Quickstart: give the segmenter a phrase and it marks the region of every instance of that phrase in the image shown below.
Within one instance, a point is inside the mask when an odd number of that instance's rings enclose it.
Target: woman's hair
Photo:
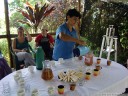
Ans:
[[[18,29],[23,30],[23,28],[24,27],[20,26],[16,29],[20,30]]]
[[[40,30],[43,31],[45,31],[43,30],[48,31],[47,28],[44,28]]]
[[[74,8],[75,9],[69,9],[67,13],[66,14],[66,22],[67,20],[67,16],[74,17],[72,16],[79,17],[79,20],[81,18],[81,14]]]

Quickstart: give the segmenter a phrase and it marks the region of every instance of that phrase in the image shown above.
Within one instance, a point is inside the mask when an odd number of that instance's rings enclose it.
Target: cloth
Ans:
[[[0,58],[0,80],[9,74],[13,72],[12,71],[10,67],[8,65],[5,59],[4,58]]]
[[[31,65],[35,65],[35,62],[30,53],[26,52],[20,52],[16,53],[17,56],[19,61],[23,61],[23,59],[26,67],[27,67]]]
[[[36,88],[39,92],[39,96],[49,96],[48,92],[48,88],[53,86],[55,94],[51,96],[118,96],[123,93],[128,86],[128,70],[120,64],[117,63],[113,61],[110,63],[112,63],[111,66],[107,66],[107,59],[105,59],[101,58],[101,62],[100,66],[102,66],[102,70],[101,68],[100,73],[98,76],[93,76],[93,72],[90,80],[86,81],[85,82],[83,86],[79,86],[79,82],[77,82],[77,85],[75,91],[70,91],[69,88],[70,88],[69,85],[71,83],[67,82],[61,81],[58,79],[58,75],[60,72],[64,72],[69,70],[73,70],[80,71],[84,73],[88,70],[89,70],[89,68],[91,73],[95,67],[96,61],[98,57],[94,57],[93,60],[94,64],[91,66],[87,66],[83,63],[84,58],[83,56],[83,60],[73,60],[73,58],[68,60],[64,60],[64,63],[62,64],[59,63],[61,62],[55,61],[55,66],[51,66],[54,76],[54,77],[52,80],[48,81],[43,80],[41,77],[42,71],[37,70],[35,65],[34,69],[34,73],[30,73],[27,67],[21,70],[23,79],[25,80],[25,90],[26,90],[25,94],[26,96],[30,96],[31,90],[35,89]],[[0,96],[3,96],[3,88],[2,83],[7,82],[9,82],[10,88],[10,95],[8,96],[17,96],[17,91],[19,87],[19,86],[14,79],[14,75],[16,74],[16,71],[15,71],[1,80],[0,83]],[[63,95],[59,95],[57,91],[57,86],[60,85],[60,84],[65,86],[64,93]],[[75,94],[70,94],[70,92],[77,93],[74,95]]]
[[[38,43],[38,46],[42,46],[43,51],[44,49],[45,55],[46,58],[51,60],[52,58],[53,48],[50,47],[50,43],[52,43],[53,45],[54,41],[54,40],[52,36],[48,34],[47,33],[47,37],[45,37],[41,34],[40,34],[36,37],[35,42]]]
[[[73,50],[75,43],[76,42],[71,42],[67,41],[69,42],[61,40],[58,35],[62,32],[66,34],[67,35],[71,36],[75,38],[77,38],[77,33],[75,29],[73,27],[72,32],[70,32],[65,22],[64,24],[63,24],[60,26],[59,27],[56,31],[56,35],[55,44],[53,52],[53,58],[54,60],[58,60],[59,58],[68,59],[72,57],[73,55]]]

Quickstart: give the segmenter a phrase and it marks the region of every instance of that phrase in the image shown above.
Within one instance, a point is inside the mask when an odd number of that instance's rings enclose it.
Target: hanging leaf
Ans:
[[[31,10],[33,11],[35,9],[28,3],[30,2],[26,2],[26,4],[30,9]]]
[[[34,13],[35,17],[35,20],[38,21],[39,8],[38,2],[36,5],[35,3],[35,9]]]
[[[43,8],[42,6],[39,13],[38,20],[40,21],[43,16],[46,11],[47,13],[46,9],[47,11],[48,5],[44,4]]]
[[[54,9],[55,11],[55,7],[54,6],[46,12],[44,14],[45,17],[49,15]]]
[[[30,27],[31,27],[31,24],[28,22],[20,20],[18,20],[16,21],[21,23],[26,24]]]

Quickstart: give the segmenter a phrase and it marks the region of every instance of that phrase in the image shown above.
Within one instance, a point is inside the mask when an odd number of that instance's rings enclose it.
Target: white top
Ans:
[[[64,95],[58,95],[57,91],[57,87],[60,83],[61,84],[65,85],[65,92],[64,96],[112,96],[116,96],[123,93],[128,86],[128,70],[120,64],[117,63],[113,61],[112,62],[111,66],[107,66],[107,60],[102,58],[101,60],[101,64],[102,68],[99,75],[97,76],[95,76],[91,75],[91,79],[85,82],[83,86],[79,86],[78,83],[74,92],[73,90],[72,93],[69,89],[69,83],[66,83],[58,80],[58,72],[65,71],[70,69],[74,69],[81,70],[85,73],[88,70],[92,71],[95,67],[96,61],[97,58],[95,56],[93,62],[94,62],[93,66],[87,67],[89,66],[84,65],[84,64],[83,60],[76,60],[68,59],[70,60],[65,60],[63,64],[59,64],[56,60],[55,66],[52,66],[54,77],[52,80],[48,81],[44,81],[41,77],[41,75],[42,71],[38,70],[37,71],[35,66],[34,69],[34,73],[30,73],[27,68],[21,70],[22,72],[22,77],[24,78],[25,82],[25,89],[26,91],[25,96],[32,96],[30,95],[33,89],[38,89],[39,93],[39,96],[49,96],[48,93],[48,88],[52,86],[54,87],[55,93],[56,94],[52,96],[62,96]],[[9,82],[10,88],[10,95],[8,96],[17,96],[17,93],[19,86],[15,80],[14,81],[14,76],[16,73],[15,71],[4,78],[0,81],[0,96],[4,96],[3,93],[3,86],[2,86],[5,82]]]

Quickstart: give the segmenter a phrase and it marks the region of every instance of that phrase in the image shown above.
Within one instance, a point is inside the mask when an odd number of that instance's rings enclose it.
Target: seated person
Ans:
[[[32,38],[30,34],[26,31],[26,36],[24,35],[24,31],[23,27],[18,27],[17,31],[18,33],[18,37],[15,38],[12,43],[12,49],[16,54],[18,58],[19,61],[23,61],[24,60],[26,68],[27,67],[31,65],[35,65],[35,64],[34,60],[29,52],[29,47],[27,46],[29,46],[28,42],[32,41]]]
[[[52,60],[52,56],[54,44],[54,40],[52,36],[47,33],[49,31],[46,29],[42,29],[42,30],[41,34],[38,35],[35,40],[36,44],[36,48],[38,46],[42,46],[42,48],[44,51],[45,55],[45,59],[47,59]]]

